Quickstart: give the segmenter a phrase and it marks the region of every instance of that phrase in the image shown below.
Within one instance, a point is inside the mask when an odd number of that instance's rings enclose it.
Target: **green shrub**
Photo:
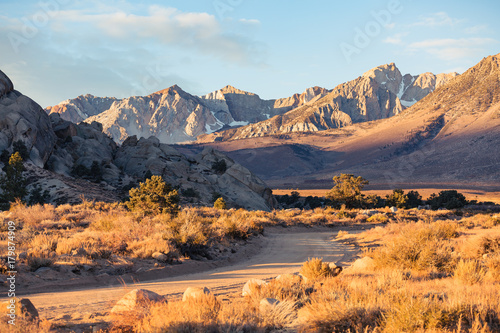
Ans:
[[[26,179],[23,174],[24,168],[23,161],[20,152],[16,152],[10,156],[8,165],[4,166],[5,175],[0,177],[0,187],[3,193],[0,197],[0,202],[5,203],[9,203],[13,202],[17,199],[23,200],[27,193],[27,183]]]
[[[214,162],[213,161],[212,168],[217,174],[222,174],[227,171],[227,166],[226,161],[222,159],[223,160],[218,160]]]
[[[431,208],[435,210],[440,208],[453,209],[462,208],[468,203],[464,195],[460,193],[455,190],[445,190],[447,191],[442,191],[437,195],[433,193],[428,200],[429,205],[430,204]]]
[[[370,184],[367,180],[359,176],[357,177],[351,174],[340,174],[342,175],[333,177],[334,187],[327,193],[326,198],[330,200],[338,206],[345,205],[346,208],[354,208],[358,207],[362,204],[363,198],[361,191],[365,185]]]
[[[175,216],[179,211],[179,204],[180,198],[177,190],[173,189],[170,185],[165,183],[161,176],[152,176],[151,178],[140,184],[138,188],[134,188],[129,191],[129,201],[125,203],[130,210],[140,212],[146,215],[154,214],[167,213]]]
[[[224,210],[228,208],[227,207],[225,200],[221,197],[214,202],[214,208],[220,209]]]

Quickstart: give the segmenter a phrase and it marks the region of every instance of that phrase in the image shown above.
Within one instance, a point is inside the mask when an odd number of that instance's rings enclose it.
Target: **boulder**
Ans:
[[[350,267],[351,270],[361,271],[369,269],[372,269],[374,266],[374,261],[372,258],[365,256],[365,257],[358,259],[355,261],[353,263]]]
[[[164,297],[158,294],[148,290],[140,289],[134,289],[122,297],[114,306],[111,310],[111,314],[116,314],[125,313],[133,311],[142,311],[146,308],[148,308],[154,303],[166,303],[167,301]]]
[[[17,141],[22,141],[28,149],[29,154],[29,158],[37,167],[43,167],[53,151],[56,141],[56,136],[53,130],[48,116],[38,104],[29,98],[16,91],[11,81],[4,73],[0,71],[0,152],[6,149],[10,152],[12,144]]]
[[[30,300],[26,298],[16,298],[12,299],[16,302],[12,303],[10,299],[7,301],[1,303],[0,308],[0,312],[8,314],[11,313],[8,307],[12,304],[15,304],[15,312],[16,316],[23,317],[23,318],[31,321],[35,321],[39,319],[39,314],[37,310]]]
[[[390,207],[390,210],[392,213],[396,213],[398,210],[398,208],[396,207]]]
[[[251,279],[247,281],[243,287],[242,292],[242,296],[251,296],[253,292],[253,288],[267,285],[267,282],[263,280],[259,279]]]
[[[158,261],[163,262],[167,262],[169,259],[167,255],[163,253],[159,252],[155,252],[152,254],[152,258],[156,259]]]
[[[343,270],[342,266],[337,265],[336,263],[330,262],[328,265],[332,271],[333,272],[332,276],[336,276],[340,274],[342,271]]]
[[[270,312],[273,308],[277,306],[280,302],[279,300],[272,298],[265,298],[261,300],[259,304],[259,310],[261,314],[265,314]]]
[[[188,300],[190,298],[195,299],[200,297],[204,295],[208,295],[212,292],[206,287],[200,288],[202,287],[188,287],[184,293],[183,296],[182,301],[184,302]]]

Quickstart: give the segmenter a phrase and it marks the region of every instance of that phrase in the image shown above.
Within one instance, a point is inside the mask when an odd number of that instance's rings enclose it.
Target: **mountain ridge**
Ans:
[[[383,98],[387,105],[382,107],[365,107],[360,111],[347,112],[336,102],[323,108],[319,107],[311,113],[307,108],[316,104],[329,95],[342,84],[331,90],[316,86],[308,88],[302,93],[279,99],[263,100],[256,94],[242,90],[230,85],[202,96],[191,95],[176,85],[153,93],[147,96],[134,96],[122,99],[97,97],[90,95],[82,95],[73,100],[69,100],[45,109],[49,113],[60,113],[63,119],[75,122],[85,121],[90,123],[96,121],[103,124],[104,131],[117,142],[122,142],[129,136],[134,135],[141,137],[158,136],[161,142],[175,143],[199,139],[203,141],[235,139],[251,136],[302,131],[315,131],[344,126],[356,122],[389,117],[400,112],[415,99],[420,99],[431,91],[451,74],[424,74],[413,76],[408,74],[403,77],[394,63],[373,68],[354,80],[344,83],[345,86],[357,81],[363,81],[358,100],[349,104],[374,104],[374,99]],[[236,129],[261,123],[244,131]],[[371,100],[364,98],[364,94],[370,94]],[[171,97],[159,97],[165,95]]]

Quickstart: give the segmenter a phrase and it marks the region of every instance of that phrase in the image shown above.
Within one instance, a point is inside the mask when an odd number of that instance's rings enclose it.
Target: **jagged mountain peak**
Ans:
[[[250,92],[244,91],[235,87],[231,85],[228,85],[223,88],[218,91],[220,91],[225,94],[229,94],[229,93],[233,94],[252,95],[257,95],[255,94]]]
[[[156,95],[173,94],[188,94],[188,93],[184,91],[181,87],[176,84],[173,85],[165,89],[160,90],[153,93],[148,96]]]

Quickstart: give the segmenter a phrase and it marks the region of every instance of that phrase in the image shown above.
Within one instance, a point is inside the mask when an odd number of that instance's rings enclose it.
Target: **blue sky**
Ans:
[[[44,107],[87,93],[99,96],[127,97],[133,95],[145,95],[177,84],[192,94],[205,94],[229,84],[258,94],[265,99],[286,97],[316,85],[331,89],[338,84],[356,78],[371,68],[394,61],[403,74],[408,73],[465,71],[485,57],[500,52],[500,1],[431,1],[399,0],[369,1],[219,0],[126,1],[122,0],[38,0],[34,1],[2,0],[0,15],[0,67],[13,81],[16,89],[29,96]]]

